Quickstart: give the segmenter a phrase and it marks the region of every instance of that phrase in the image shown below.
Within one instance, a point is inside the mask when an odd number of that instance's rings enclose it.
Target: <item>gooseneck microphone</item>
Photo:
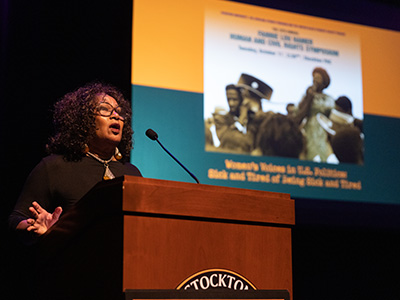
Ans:
[[[152,140],[155,140],[163,149],[166,152],[185,170],[198,184],[200,183],[199,181],[194,174],[191,173],[183,164],[166,149],[158,139],[158,134],[154,131],[152,129],[148,129],[145,134],[146,134],[146,136]]]

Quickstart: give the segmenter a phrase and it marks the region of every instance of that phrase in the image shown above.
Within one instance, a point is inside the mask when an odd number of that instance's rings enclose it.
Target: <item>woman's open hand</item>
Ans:
[[[34,232],[39,235],[43,234],[51,227],[57,222],[62,212],[62,207],[57,207],[53,213],[49,213],[43,208],[35,201],[34,201],[29,209],[32,214],[32,218],[27,219],[28,226],[25,230]]]

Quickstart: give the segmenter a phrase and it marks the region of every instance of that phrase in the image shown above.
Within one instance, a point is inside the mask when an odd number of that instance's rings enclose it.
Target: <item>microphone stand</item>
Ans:
[[[151,140],[155,140],[161,146],[163,150],[169,154],[185,171],[199,184],[201,184],[200,183],[196,176],[189,171],[177,158],[168,151],[158,139],[158,134],[151,129],[146,130],[146,134]]]

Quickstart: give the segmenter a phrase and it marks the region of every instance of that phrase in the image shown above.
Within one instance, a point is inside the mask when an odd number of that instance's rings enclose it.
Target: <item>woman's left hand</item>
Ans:
[[[29,225],[26,230],[34,232],[39,235],[43,234],[57,222],[62,212],[62,207],[57,207],[53,213],[49,213],[43,208],[35,201],[29,209],[32,214],[33,218],[27,219],[27,222]]]

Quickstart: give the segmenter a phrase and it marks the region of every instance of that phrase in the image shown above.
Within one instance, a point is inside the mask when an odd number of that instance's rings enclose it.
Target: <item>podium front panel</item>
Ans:
[[[204,220],[190,220],[165,217],[124,215],[124,222],[123,289],[174,289],[184,280],[193,274],[206,269],[227,269],[242,275],[254,284],[257,289],[287,289],[291,294],[292,282],[291,229],[286,227],[269,226],[265,225],[239,224],[231,222]]]

